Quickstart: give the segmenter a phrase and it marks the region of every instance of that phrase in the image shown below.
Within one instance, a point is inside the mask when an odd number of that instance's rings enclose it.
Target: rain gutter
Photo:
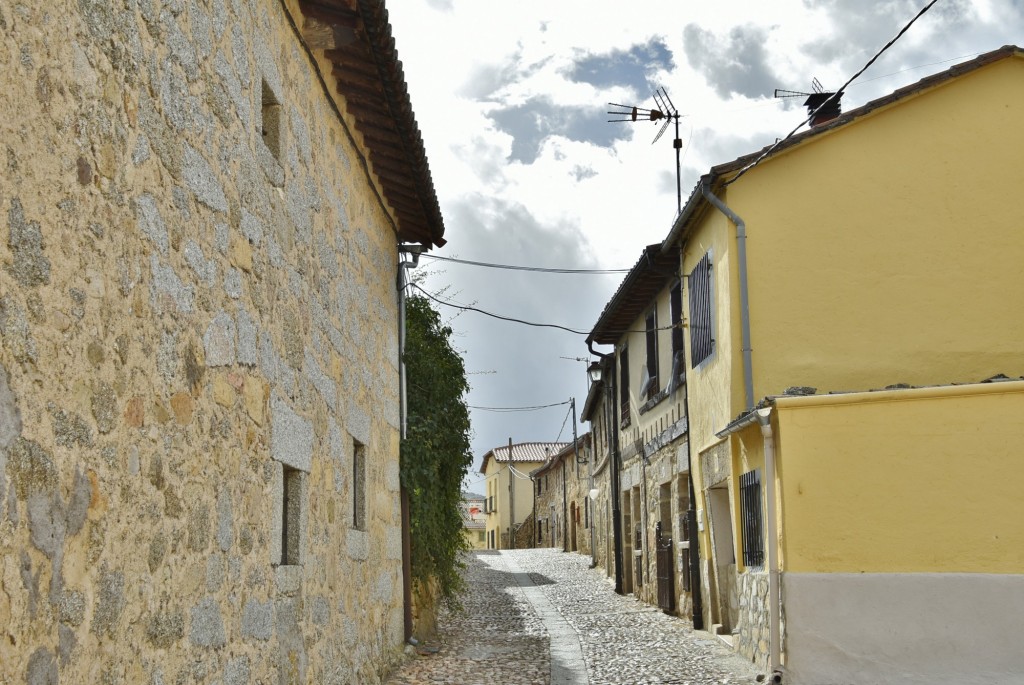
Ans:
[[[754,396],[751,341],[750,332],[749,293],[747,274],[746,235],[745,222],[720,199],[712,193],[710,183],[705,176],[701,182],[700,187],[703,197],[728,218],[736,227],[737,253],[741,323],[741,338],[744,373],[745,408],[751,411],[754,407]]]

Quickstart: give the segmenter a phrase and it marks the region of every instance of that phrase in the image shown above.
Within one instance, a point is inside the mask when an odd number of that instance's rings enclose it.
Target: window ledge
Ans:
[[[276,589],[280,593],[287,595],[293,595],[298,593],[301,587],[302,581],[302,565],[277,565],[274,571]]]
[[[661,390],[645,402],[638,410],[639,414],[644,414],[652,409],[668,397],[669,393],[665,390]]]
[[[350,529],[347,534],[347,549],[349,557],[355,561],[366,561],[369,557],[369,536],[367,532],[354,529]]]

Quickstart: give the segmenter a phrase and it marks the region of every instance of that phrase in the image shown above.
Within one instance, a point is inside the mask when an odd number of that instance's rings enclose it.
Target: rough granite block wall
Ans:
[[[399,415],[394,233],[364,168],[292,27],[286,5],[276,0],[0,0],[0,438],[0,683],[373,683],[401,645],[403,634],[398,466]],[[353,531],[350,475],[353,440],[367,445],[367,530]],[[283,526],[292,537],[298,524],[298,564],[280,565]],[[301,471],[289,496],[282,493],[283,468]]]

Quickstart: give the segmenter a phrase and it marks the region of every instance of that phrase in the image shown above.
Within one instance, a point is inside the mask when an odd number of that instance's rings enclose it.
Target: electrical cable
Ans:
[[[440,299],[416,284],[410,283],[412,287],[419,291],[429,299],[439,304],[463,311],[469,311],[479,313],[496,319],[525,325],[533,327],[552,328],[579,335],[589,335],[590,331],[579,330],[556,324],[532,322],[517,318],[500,315],[478,308],[466,305],[460,305]],[[612,333],[624,334],[629,333],[646,333],[648,330],[634,330],[629,329],[621,331],[608,331]],[[657,327],[649,330],[671,330],[677,327],[673,325],[664,327]]]
[[[500,269],[562,274],[602,275],[628,273],[631,269],[576,269],[556,268],[534,267],[491,263],[467,260],[428,254],[422,254],[420,258],[426,258],[454,263]]]
[[[559,442],[568,420],[572,409],[570,408],[565,417],[557,437],[554,442],[557,443]]]
[[[570,404],[569,400],[562,402],[544,405],[540,405],[516,407],[491,407],[468,405],[467,408],[479,410],[499,412],[518,412],[533,411]]]
[[[752,162],[744,167],[731,179],[725,182],[726,186],[730,185],[738,180],[748,171],[755,167],[779,147],[784,142],[790,138],[802,127],[813,119],[817,112],[837,98],[858,77],[862,74],[890,47],[905,34],[914,23],[939,0],[931,0],[887,43],[855,74],[829,97],[816,108],[799,124],[783,138],[777,141]]]
[[[530,476],[521,472],[516,469],[509,463],[508,467],[511,474],[518,478],[522,480],[532,480]]]

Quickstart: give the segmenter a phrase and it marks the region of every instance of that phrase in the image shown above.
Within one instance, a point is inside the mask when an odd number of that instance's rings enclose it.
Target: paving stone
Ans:
[[[468,589],[461,598],[463,612],[441,612],[437,638],[411,651],[416,654],[385,682],[389,685],[420,685],[442,683],[501,685],[579,683],[606,685],[673,683],[696,685],[754,683],[758,674],[751,665],[706,633],[694,631],[686,620],[669,616],[631,596],[616,596],[609,580],[597,569],[589,569],[590,557],[548,549],[529,550],[481,551],[469,555],[464,573]]]

